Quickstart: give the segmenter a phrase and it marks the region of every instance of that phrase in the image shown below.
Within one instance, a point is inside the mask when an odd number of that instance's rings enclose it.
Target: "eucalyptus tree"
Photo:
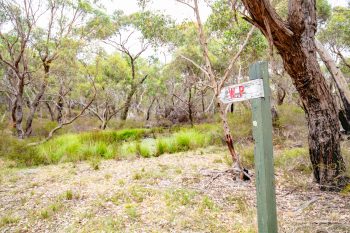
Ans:
[[[71,45],[72,39],[77,40],[81,39],[76,29],[84,23],[84,19],[92,10],[91,5],[86,1],[64,1],[58,0],[32,1],[28,0],[20,1],[13,1],[1,0],[0,8],[1,14],[0,24],[1,24],[0,34],[1,42],[0,61],[7,67],[7,82],[11,87],[11,95],[13,99],[12,114],[13,121],[19,138],[28,137],[32,131],[32,123],[38,107],[46,91],[50,74],[50,69],[52,65],[60,56],[65,56],[63,47]],[[26,118],[26,123],[24,129],[22,125],[24,102],[24,94],[31,92],[28,95],[29,103],[29,112]]]
[[[254,27],[250,27],[244,37],[244,39],[239,42],[240,46],[236,49],[232,49],[230,58],[222,70],[218,72],[215,68],[213,63],[213,59],[211,55],[210,48],[209,38],[201,19],[198,3],[198,0],[187,1],[181,0],[176,0],[191,8],[194,12],[196,18],[198,37],[197,41],[199,42],[200,47],[203,54],[203,66],[197,63],[191,59],[183,56],[184,59],[190,62],[203,72],[205,79],[203,80],[199,80],[198,82],[209,87],[209,88],[213,90],[217,107],[219,108],[221,120],[222,120],[226,143],[230,152],[232,159],[235,163],[234,166],[240,173],[242,178],[244,176],[249,176],[245,171],[241,164],[239,154],[235,151],[233,139],[230,130],[227,120],[227,106],[224,106],[220,100],[219,97],[221,90],[228,79],[231,78],[234,72],[235,65],[238,59],[247,45],[250,39],[254,33]]]
[[[96,99],[94,103],[88,109],[93,115],[97,117],[100,122],[100,129],[106,129],[110,120],[120,112],[124,108],[125,104],[123,100],[123,89],[126,84],[130,78],[129,70],[129,66],[127,60],[118,53],[116,53],[111,55],[99,54],[95,59],[94,63],[87,65],[84,72],[93,76],[95,80],[95,84],[98,91]]]
[[[336,189],[344,184],[344,179],[345,164],[340,151],[340,142],[338,118],[338,113],[334,99],[317,60],[317,54],[315,42],[315,35],[317,27],[316,1],[302,1],[290,0],[288,6],[288,15],[285,21],[277,14],[270,1],[242,0],[245,7],[249,14],[244,18],[257,27],[261,31],[271,44],[276,47],[283,60],[284,66],[298,92],[308,120],[309,138],[309,153],[312,164],[315,181],[319,184],[322,189]]]
[[[318,36],[321,42],[329,47],[332,53],[334,53],[341,61],[344,66],[350,67],[350,63],[349,58],[346,54],[350,53],[350,6],[346,7],[337,7],[333,8],[331,16],[323,28],[322,27]]]
[[[152,13],[148,11],[140,12],[126,16],[117,11],[106,23],[107,30],[99,36],[105,40],[103,41],[127,57],[130,69],[130,79],[125,88],[127,92],[126,98],[123,110],[120,117],[122,120],[126,120],[134,96],[140,86],[145,82],[149,75],[145,73],[138,67],[138,63],[146,52],[152,48],[159,46],[162,41],[165,40],[167,30],[166,28],[172,24],[172,21],[166,16],[159,13]],[[138,46],[132,46],[137,41]]]
[[[64,46],[68,46],[72,42],[69,38],[73,37],[73,31],[81,21],[86,13],[87,7],[86,2],[74,3],[75,2],[66,1],[48,0],[46,3],[47,11],[42,13],[48,18],[46,27],[36,26],[33,31],[32,42],[34,51],[41,64],[43,72],[37,92],[33,100],[30,105],[30,111],[27,118],[25,129],[25,135],[28,136],[32,133],[32,124],[34,117],[34,115],[41,100],[45,94],[50,76],[50,70],[52,65],[59,56],[65,56],[62,53]],[[61,87],[59,95],[63,95],[63,91]],[[58,121],[62,120],[60,116],[58,116]],[[62,104],[62,101],[58,101],[60,105]],[[59,113],[60,113],[59,105],[58,107]]]
[[[30,5],[31,1],[25,0],[21,3],[12,1],[0,0],[0,59],[0,60],[6,67],[7,83],[9,86],[9,93],[12,97],[12,115],[13,125],[17,132],[19,138],[24,138],[24,131],[22,126],[23,112],[23,102],[24,88],[30,79],[31,77],[31,72],[29,62],[30,52],[26,49],[29,47],[30,39],[34,27],[40,14]]]

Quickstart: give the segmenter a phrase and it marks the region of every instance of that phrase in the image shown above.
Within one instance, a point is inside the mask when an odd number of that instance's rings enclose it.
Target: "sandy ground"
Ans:
[[[24,169],[7,169],[0,172],[0,232],[257,232],[256,215],[256,198],[254,179],[250,182],[237,181],[228,173],[216,177],[217,172],[226,170],[229,166],[224,163],[222,149],[210,148],[209,149],[163,156],[155,158],[118,161],[110,160],[101,162],[98,170],[94,170],[88,161],[75,164],[63,164]],[[350,232],[350,196],[343,194],[319,191],[310,180],[310,175],[286,174],[276,170],[276,180],[279,232]]]

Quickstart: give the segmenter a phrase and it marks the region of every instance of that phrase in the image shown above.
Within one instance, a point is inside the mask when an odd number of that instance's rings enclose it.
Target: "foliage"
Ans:
[[[350,47],[350,12],[349,8],[343,7],[335,7],[332,12],[332,14],[330,18],[327,22],[324,28],[322,28],[318,36],[321,41],[329,44],[333,47],[337,47],[341,51],[346,50],[348,51]]]

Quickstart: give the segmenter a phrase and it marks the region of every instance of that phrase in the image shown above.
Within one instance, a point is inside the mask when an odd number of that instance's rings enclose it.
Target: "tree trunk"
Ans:
[[[45,102],[45,106],[46,106],[49,112],[51,121],[54,121],[55,119],[54,113],[49,103],[47,102]]]
[[[192,89],[193,88],[189,87],[188,100],[188,114],[191,126],[193,127],[193,118],[192,103]]]
[[[201,98],[202,112],[203,116],[205,114],[205,110],[204,95],[204,91],[201,91]]]
[[[20,78],[18,82],[18,86],[16,98],[15,116],[15,120],[16,120],[15,124],[18,138],[23,139],[24,137],[24,132],[22,127],[23,113],[23,101],[24,83],[24,78]]]
[[[217,97],[217,108],[219,109],[220,113],[220,117],[222,121],[225,138],[225,141],[228,148],[231,156],[234,163],[233,165],[233,169],[234,169],[240,173],[240,178],[243,180],[250,180],[250,178],[248,175],[248,170],[243,168],[242,164],[241,163],[239,154],[237,154],[234,148],[233,138],[232,137],[227,118],[227,115],[225,107]]]
[[[16,129],[16,115],[17,101],[17,97],[15,97],[11,104],[11,116],[13,128]]]
[[[63,97],[64,93],[63,89],[63,85],[61,84],[60,86],[58,98],[56,108],[57,113],[56,118],[56,120],[59,124],[62,123],[63,113],[62,113],[64,105]]]
[[[32,125],[36,111],[41,99],[45,92],[46,86],[46,82],[45,80],[43,84],[42,84],[40,89],[38,93],[30,106],[30,109],[29,114],[27,118],[25,130],[25,136],[28,137],[31,135],[32,131]]]
[[[283,103],[286,96],[286,92],[284,88],[283,88],[278,85],[277,86],[277,105],[281,106]]]
[[[326,66],[331,75],[333,82],[335,85],[339,93],[340,99],[342,104],[340,105],[339,114],[339,118],[342,126],[345,131],[350,132],[350,91],[346,80],[342,73],[338,68],[332,58],[320,42],[316,40],[315,42],[318,53]]]
[[[147,122],[150,118],[150,115],[152,107],[156,99],[157,98],[153,98],[153,99],[149,107],[148,107],[146,116],[146,120]]]
[[[316,4],[314,0],[306,1],[289,0],[289,9],[288,24],[281,20],[270,4],[269,0],[243,0],[244,4],[252,17],[247,20],[258,26],[266,38],[272,41],[282,57],[285,69],[291,77],[298,92],[308,120],[309,138],[309,149],[310,159],[312,164],[315,181],[320,184],[321,189],[337,189],[343,185],[345,166],[340,150],[340,137],[339,133],[340,129],[338,122],[338,112],[336,108],[334,99],[324,78],[317,60],[314,38],[317,26],[316,17]]]
[[[27,118],[25,132],[25,136],[28,137],[31,135],[32,131],[32,125],[35,114],[40,101],[44,94],[47,86],[47,82],[49,74],[49,70],[50,68],[49,66],[44,64],[45,76],[42,84],[41,85],[40,89],[30,106],[30,110],[29,114]]]
[[[100,128],[101,130],[105,130],[107,126],[108,121],[107,120],[103,120],[101,123]]]
[[[132,98],[134,94],[136,91],[136,85],[132,85],[131,89],[127,96],[127,98],[125,102],[124,108],[121,115],[120,119],[122,120],[126,120],[128,115],[129,109],[131,104]]]

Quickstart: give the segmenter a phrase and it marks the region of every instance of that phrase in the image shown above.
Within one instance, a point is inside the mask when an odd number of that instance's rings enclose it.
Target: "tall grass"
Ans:
[[[217,123],[196,125],[191,128],[187,126],[176,126],[170,129],[158,128],[147,129],[137,128],[117,130],[93,131],[85,132],[77,134],[68,133],[57,136],[51,140],[41,145],[34,147],[27,147],[28,140],[24,140],[20,141],[13,137],[3,136],[4,140],[0,140],[0,157],[15,161],[15,166],[33,166],[43,164],[55,164],[65,162],[74,162],[88,160],[94,163],[103,159],[125,159],[141,157],[148,158],[154,156],[159,156],[166,153],[173,153],[197,149],[211,145],[222,143],[222,128],[221,123]],[[250,123],[246,124],[248,122],[246,113],[233,115],[230,118],[230,124],[234,124],[239,130],[235,131],[236,136],[246,136],[249,132]],[[55,124],[48,124],[46,128],[51,128]],[[1,130],[0,134],[3,134]]]
[[[159,156],[166,153],[173,153],[191,150],[208,146],[214,143],[213,137],[210,132],[202,132],[196,129],[189,129],[185,128],[169,135],[159,134],[164,131],[158,129],[154,130],[146,129],[127,129],[116,131],[95,131],[78,134],[64,134],[36,147],[29,147],[25,145],[29,142],[25,140],[21,141],[11,137],[4,137],[8,140],[1,140],[0,145],[1,157],[17,162],[15,166],[33,166],[43,164],[54,164],[66,162],[74,162],[87,160],[90,161],[94,168],[98,169],[98,162],[102,159],[127,159],[141,157],[148,158],[154,156]]]

